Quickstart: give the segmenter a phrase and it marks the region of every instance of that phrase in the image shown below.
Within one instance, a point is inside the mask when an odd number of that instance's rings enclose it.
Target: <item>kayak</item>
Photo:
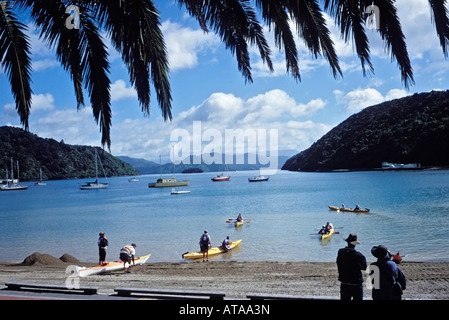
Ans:
[[[182,258],[185,259],[196,259],[204,257],[202,252],[195,252],[191,253],[187,252],[183,254],[182,253]],[[225,252],[226,252],[221,246],[219,247],[214,247],[208,250],[208,255],[211,256],[224,253]],[[242,240],[236,240],[238,241],[233,241],[229,243],[230,250],[231,250],[237,247],[241,244]]]
[[[330,210],[339,211],[351,212],[362,213],[368,213],[370,210],[368,208],[362,209],[356,209],[346,208],[342,208],[334,206],[328,206]]]
[[[76,270],[79,277],[84,277],[95,274],[99,274],[101,273],[120,270],[124,269],[124,262],[122,261],[115,261],[111,262],[107,262],[106,264],[93,267],[80,267],[76,266]],[[151,255],[152,254],[148,254],[148,255],[137,258],[134,259],[135,265],[141,265],[145,263]]]
[[[334,228],[332,223],[330,223],[328,224],[332,227],[331,228],[328,234],[321,234],[321,240],[324,240],[330,238],[334,233]]]
[[[242,221],[235,221],[235,227],[239,227],[243,225],[244,223],[243,219]]]

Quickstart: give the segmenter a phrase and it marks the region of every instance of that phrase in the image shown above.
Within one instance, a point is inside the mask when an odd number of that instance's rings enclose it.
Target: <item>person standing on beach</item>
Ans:
[[[406,287],[406,280],[404,275],[400,269],[397,266],[395,262],[391,260],[391,256],[387,248],[383,245],[375,246],[371,249],[371,252],[378,260],[370,265],[373,266],[377,266],[378,270],[378,287],[373,286],[372,295],[373,300],[401,300],[403,291]]]
[[[201,235],[199,243],[200,245],[200,250],[203,254],[203,262],[208,261],[208,254],[209,248],[213,247],[212,246],[211,243],[211,239],[209,235],[207,230],[204,230],[204,232],[202,236]],[[206,256],[206,261],[205,259]]]
[[[124,262],[124,268],[126,273],[130,273],[129,269],[131,261],[132,261],[133,265],[135,265],[135,260],[134,262],[136,244],[133,243],[133,244],[125,246],[121,249],[120,254],[120,260]]]
[[[352,233],[344,240],[347,242],[347,247],[343,248],[338,251],[337,260],[336,259],[339,275],[338,279],[341,283],[340,292],[340,300],[363,300],[363,284],[364,280],[361,271],[367,269],[367,264],[365,256],[361,253],[355,250],[355,246],[361,242],[357,240],[357,235]]]
[[[108,244],[108,240],[105,236],[104,232],[100,232],[99,235],[98,243],[99,251],[99,265],[103,265],[106,264],[106,253]]]

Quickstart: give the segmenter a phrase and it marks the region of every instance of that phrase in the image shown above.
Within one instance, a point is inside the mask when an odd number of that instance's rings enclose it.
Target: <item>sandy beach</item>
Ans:
[[[126,274],[120,271],[80,278],[80,285],[99,287],[99,293],[106,294],[112,294],[115,288],[120,287],[222,291],[226,292],[226,298],[244,299],[247,293],[285,294],[318,297],[339,297],[339,284],[336,263],[326,262],[282,262],[252,261],[248,262],[234,261],[185,261],[177,263],[149,263],[131,268],[132,273]],[[435,299],[442,300],[449,299],[449,262],[403,262],[399,265],[407,278],[407,287],[403,294],[403,299]],[[65,270],[70,265],[95,265],[79,263],[75,258],[64,262],[57,258],[46,255],[40,255],[35,261],[18,264],[8,263],[0,263],[0,284],[11,282],[43,283],[47,284],[64,285],[69,274]],[[372,291],[365,289],[365,297],[369,299]]]

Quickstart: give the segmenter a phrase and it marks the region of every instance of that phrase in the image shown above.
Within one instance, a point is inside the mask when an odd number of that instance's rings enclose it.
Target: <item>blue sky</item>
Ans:
[[[171,149],[170,134],[176,129],[185,129],[191,133],[193,121],[201,121],[202,129],[215,129],[223,132],[227,129],[278,129],[278,150],[287,150],[292,155],[307,148],[328,131],[353,114],[368,106],[419,92],[447,89],[449,65],[449,59],[444,58],[431,18],[430,8],[427,0],[397,0],[397,6],[414,71],[415,85],[407,89],[403,87],[397,65],[384,50],[384,44],[375,30],[368,30],[375,75],[364,77],[351,43],[345,44],[332,20],[328,16],[328,25],[331,30],[343,72],[343,79],[334,79],[329,66],[323,58],[316,59],[307,51],[299,37],[297,42],[300,55],[300,68],[302,81],[298,83],[285,72],[284,54],[274,47],[274,37],[266,26],[266,36],[272,48],[275,73],[269,73],[253,47],[251,60],[254,82],[245,84],[245,80],[237,68],[236,60],[213,33],[206,34],[201,31],[197,22],[188,16],[185,11],[170,1],[154,1],[161,12],[161,20],[169,55],[171,69],[170,76],[173,99],[173,122],[164,122],[153,91],[150,117],[144,116],[128,80],[128,73],[114,49],[110,49],[112,91],[112,112],[111,151],[113,155],[123,155],[157,161],[160,153],[168,155]],[[100,145],[101,135],[92,116],[91,107],[87,104],[83,110],[77,111],[73,87],[68,74],[59,66],[54,53],[42,43],[30,24],[33,59],[33,100],[29,131],[43,137],[72,144]],[[0,70],[0,125],[20,126],[6,74]]]

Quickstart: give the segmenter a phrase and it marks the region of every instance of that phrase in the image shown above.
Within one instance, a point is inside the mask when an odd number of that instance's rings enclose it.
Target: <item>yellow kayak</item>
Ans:
[[[328,234],[321,234],[321,240],[324,240],[330,238],[334,233],[334,228],[332,223],[330,223],[328,224],[332,227],[331,228]]]
[[[243,225],[244,223],[243,219],[242,221],[235,221],[235,227],[239,227]]]
[[[184,259],[194,259],[203,258],[203,253],[201,252],[197,252],[189,253],[187,252],[182,255],[183,260]],[[208,255],[211,256],[224,253],[225,252],[226,252],[221,246],[219,247],[214,247],[208,250]],[[229,245],[231,250],[237,247],[241,244],[242,240],[238,240],[236,241],[231,241]]]
[[[342,208],[334,206],[328,206],[330,210],[339,211],[349,212],[362,213],[369,213],[370,210],[368,208],[362,209],[358,209],[346,208]]]

